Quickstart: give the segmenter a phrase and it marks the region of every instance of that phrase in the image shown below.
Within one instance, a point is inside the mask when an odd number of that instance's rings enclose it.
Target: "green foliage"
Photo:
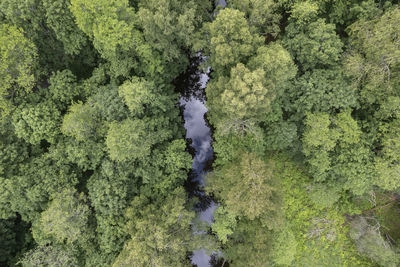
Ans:
[[[269,87],[278,94],[280,95],[284,89],[288,86],[288,82],[296,76],[297,68],[292,59],[291,55],[287,50],[283,48],[281,44],[277,42],[273,42],[266,46],[261,46],[257,51],[256,55],[250,60],[249,65],[250,69],[255,69],[260,68],[264,70],[266,79],[268,80],[268,87]]]
[[[301,26],[307,25],[309,23],[316,19],[319,9],[317,2],[309,1],[300,2],[300,1],[293,4],[293,5],[290,12],[291,13],[290,18],[292,20],[297,24]]]
[[[225,164],[222,169],[215,171],[208,179],[209,186],[207,190],[214,193],[218,198],[222,200],[227,209],[234,214],[240,217],[245,216],[252,220],[259,217],[270,218],[271,214],[275,214],[279,212],[279,206],[278,187],[277,182],[273,174],[273,162],[266,163],[254,154],[243,152],[236,156],[238,157],[229,164]],[[269,228],[275,227],[277,222],[267,220],[265,223]]]
[[[399,163],[398,147],[400,144],[400,134],[399,130],[400,124],[400,120],[397,119],[390,123],[383,124],[381,128],[382,141],[381,143],[382,147],[375,159],[375,167],[377,175],[375,183],[383,189],[388,190],[394,190],[398,189],[398,177],[396,174],[398,171],[399,166],[398,161]]]
[[[314,205],[318,207],[325,208],[329,208],[333,206],[339,199],[341,197],[340,192],[340,188],[341,187],[336,184],[330,185],[318,184],[319,183],[312,185],[310,191],[310,198]]]
[[[301,66],[303,70],[307,70],[315,68],[324,68],[336,65],[340,58],[343,45],[339,37],[335,31],[335,25],[333,24],[326,23],[324,19],[319,19],[310,23],[303,27],[299,27],[296,23],[290,23],[286,28],[286,35],[283,41],[285,46]]]
[[[66,105],[71,104],[73,100],[77,98],[80,94],[79,89],[76,83],[76,78],[69,69],[68,70],[60,71],[53,73],[49,79],[50,86],[48,88],[51,99],[56,103],[60,104],[60,108],[64,109]]]
[[[50,148],[49,152],[54,160],[62,162],[62,161],[66,161],[71,164],[75,164],[84,171],[91,170],[95,170],[101,163],[106,154],[106,150],[104,144],[95,142],[91,140],[78,141],[73,138],[65,138],[55,146]]]
[[[35,248],[25,254],[23,258],[20,262],[21,265],[25,267],[44,266],[70,266],[72,267],[79,266],[78,261],[76,257],[72,251],[66,249],[62,246],[56,245],[44,245]]]
[[[82,244],[87,241],[89,233],[88,224],[88,218],[90,213],[86,198],[83,194],[78,194],[75,189],[68,188],[53,196],[53,199],[50,203],[48,208],[42,213],[37,225],[33,229],[33,235],[38,244],[48,241],[47,238],[61,244],[65,243],[70,244],[77,242],[82,242]]]
[[[122,248],[122,246],[127,237],[125,232],[122,230],[126,222],[123,216],[128,204],[127,199],[129,191],[127,190],[135,191],[135,188],[129,187],[133,183],[128,178],[120,173],[114,163],[108,161],[104,161],[99,169],[89,178],[87,187],[89,199],[92,207],[94,207],[97,224],[96,232],[97,234],[97,242],[101,250],[101,254],[107,255],[109,264]]]
[[[389,243],[380,235],[379,229],[379,225],[370,225],[371,222],[367,222],[367,218],[361,216],[355,218],[351,223],[351,227],[350,236],[355,242],[360,253],[372,259],[382,266],[398,266],[400,259],[400,255],[396,253]]]
[[[229,121],[227,126],[223,127],[219,127],[213,136],[215,141],[213,144],[214,151],[217,156],[214,164],[217,166],[223,165],[228,162],[230,162],[236,157],[237,151],[247,151],[252,152],[258,155],[263,155],[266,148],[264,139],[262,138],[262,134],[261,129],[257,128],[252,125],[246,125],[244,134],[241,129],[238,131],[234,129],[230,131],[224,131],[227,129],[229,130],[229,126],[233,126]]]
[[[272,245],[271,245],[273,236],[271,231],[258,220],[251,220],[245,219],[238,222],[233,235],[231,236],[232,240],[226,245],[226,249],[224,251],[224,257],[229,260],[230,266],[257,266],[270,265],[272,264],[270,256]]]
[[[192,160],[189,154],[185,152],[186,146],[185,142],[181,139],[179,140],[174,140],[170,142],[165,146],[160,147],[160,149],[154,149],[152,155],[148,160],[140,162],[139,166],[135,170],[135,175],[140,176],[144,185],[141,189],[142,194],[149,198],[153,198],[155,195],[160,196],[167,196],[172,189],[183,185],[191,166]]]
[[[45,266],[188,266],[190,252],[218,242],[223,259],[233,266],[399,266],[397,209],[400,115],[399,1],[349,0],[230,0],[225,8],[210,9],[214,1],[202,0],[53,0],[1,0],[0,9],[0,265]],[[212,224],[202,229],[210,235],[196,235],[195,215],[183,187],[192,163],[184,137],[178,90],[183,75],[197,95],[201,95],[197,78],[184,72],[189,65],[192,70],[198,66],[189,58],[195,55],[203,56],[203,69],[210,67],[210,80],[205,91],[215,154],[214,172],[208,176],[207,192],[214,196],[218,206]],[[291,157],[281,156],[282,150]]]
[[[312,203],[307,189],[311,181],[311,179],[305,175],[301,168],[283,156],[280,156],[275,159],[276,165],[276,174],[281,181],[281,189],[284,194],[284,201],[283,210],[291,231],[296,239],[297,245],[296,254],[294,261],[291,265],[298,266],[373,266],[369,261],[359,256],[356,248],[348,236],[348,226],[345,225],[345,218],[340,211],[341,205],[336,209],[322,209],[316,206]],[[353,206],[350,212],[357,212],[357,207]]]
[[[18,175],[14,176],[5,183],[6,190],[10,192],[10,197],[8,201],[10,202],[11,208],[14,212],[18,212],[25,221],[31,221],[38,216],[38,213],[45,209],[49,200],[51,195],[60,192],[63,188],[76,186],[77,182],[77,174],[73,169],[64,162],[60,161],[54,161],[49,154],[44,154],[40,157],[32,158],[29,162],[19,165],[20,171]]]
[[[281,121],[283,122],[274,123],[270,125],[266,132],[265,137],[266,141],[266,148],[269,150],[284,150],[292,146],[293,142],[297,139],[297,126],[293,123],[289,123],[285,121]]]
[[[143,198],[138,197],[134,198],[126,215],[129,220],[127,227],[132,239],[127,241],[121,253],[112,266],[146,266],[150,265],[161,266],[187,266],[186,252],[191,246],[192,242],[192,234],[189,226],[194,217],[194,212],[185,210],[185,193],[183,188],[177,188],[163,201],[161,205],[150,204]]]
[[[215,20],[211,23],[206,23],[204,27],[209,40],[200,47],[205,50],[205,54],[209,57],[208,62],[219,75],[229,74],[231,68],[240,62],[245,63],[251,55],[253,55],[257,48],[262,43],[262,39],[257,35],[252,33],[245,17],[245,13],[235,9],[227,8],[219,12]]]
[[[277,11],[277,6],[275,2],[270,0],[233,0],[227,2],[228,7],[242,11],[246,14],[246,18],[248,22],[251,27],[255,27],[257,32],[262,35],[269,35],[275,37],[279,34],[280,30],[279,23],[281,16]]]
[[[116,161],[124,161],[130,159],[142,159],[150,154],[152,146],[161,140],[163,140],[166,133],[162,131],[158,132],[156,131],[155,126],[156,121],[152,121],[148,119],[138,119],[134,120],[128,119],[121,122],[115,122],[111,123],[110,128],[107,134],[106,143],[109,150],[110,158]]]
[[[46,18],[48,26],[54,31],[58,39],[63,43],[64,49],[66,54],[77,54],[84,45],[86,45],[87,39],[83,32],[79,29],[75,23],[74,18],[72,14],[69,9],[70,4],[70,0],[60,0],[56,1],[48,0],[43,0],[43,6],[46,11]]]
[[[290,228],[284,229],[278,233],[275,237],[271,256],[273,260],[277,265],[290,266],[294,260],[297,252],[297,242],[295,237],[293,233]]]
[[[55,104],[49,101],[45,101],[35,105],[33,104],[29,104],[21,106],[15,111],[12,117],[15,130],[15,134],[19,137],[32,144],[39,144],[43,139],[50,143],[55,143],[60,133],[61,115]]]
[[[220,96],[220,106],[223,110],[224,115],[229,118],[235,118],[240,120],[253,119],[269,111],[270,102],[274,97],[274,92],[269,91],[265,77],[265,73],[261,68],[254,71],[247,69],[243,64],[239,63],[238,65],[231,69],[231,79],[227,80],[222,77],[218,80],[219,84],[218,85],[225,89]]]
[[[246,124],[253,122],[263,121],[267,114],[271,112],[271,103],[276,97],[281,95],[284,90],[288,85],[288,81],[296,76],[296,68],[289,54],[280,44],[273,43],[268,46],[259,48],[256,55],[250,61],[247,67],[241,63],[231,68],[230,77],[223,76],[219,76],[217,80],[210,82],[206,89],[209,97],[208,103],[212,116],[212,120],[215,120],[218,125],[221,121],[224,123],[229,122],[233,124],[237,123]]]
[[[373,20],[361,19],[353,24],[348,29],[351,38],[350,41],[353,49],[351,50],[346,59],[346,67],[349,73],[353,74],[355,86],[361,86],[362,89],[360,94],[363,101],[369,104],[377,103],[381,103],[388,97],[396,94],[396,90],[392,83],[396,78],[396,72],[400,58],[399,39],[399,27],[395,26],[399,24],[400,20],[400,12],[398,8],[394,8],[384,13],[382,16],[376,16]]]
[[[373,182],[373,175],[372,156],[364,136],[356,121],[352,118],[349,112],[343,112],[338,114],[335,118],[331,118],[328,114],[323,113],[313,114],[308,114],[306,121],[306,128],[303,139],[303,150],[308,162],[310,166],[310,170],[316,182],[324,182],[331,184],[325,190],[332,196],[331,201],[338,198],[337,194],[338,190],[337,186],[341,186],[345,189],[350,189],[355,195],[361,195],[370,190]],[[318,201],[322,193],[317,193],[315,199]]]
[[[296,80],[293,85],[288,91],[288,95],[290,96],[292,103],[285,106],[285,109],[291,111],[296,114],[295,116],[301,116],[307,112],[329,112],[351,108],[358,106],[358,97],[355,89],[350,86],[349,79],[346,77],[341,69],[326,70],[316,69],[311,72],[307,72]]]
[[[330,127],[331,122],[328,114],[318,113],[320,114],[309,114],[306,119],[305,123],[308,127],[304,133],[303,144],[303,151],[306,156],[310,157],[309,162],[313,176],[316,181],[324,181],[327,177],[326,171],[329,170],[331,164],[329,157],[329,152],[334,149],[337,138],[336,132],[331,130]]]
[[[90,138],[96,137],[99,125],[97,115],[94,109],[90,104],[86,103],[78,102],[70,106],[69,111],[64,117],[61,129],[64,134],[69,136],[73,136],[76,140],[80,141],[84,141]]]
[[[155,89],[153,88],[155,87],[154,83],[141,79],[137,77],[133,77],[131,81],[127,81],[119,87],[119,95],[124,99],[126,104],[133,115],[138,116],[143,115],[146,106],[151,105],[157,100],[156,96],[154,93]]]
[[[88,1],[78,0],[71,0],[70,9],[76,20],[78,27],[92,39],[94,47],[98,50],[100,54],[112,64],[111,69],[116,76],[121,75],[128,76],[130,69],[134,67],[134,61],[129,57],[130,51],[134,47],[140,37],[133,27],[134,10],[130,8],[127,0],[108,1],[100,0],[92,0]]]
[[[0,118],[8,115],[11,111],[12,100],[15,95],[23,95],[31,91],[34,85],[35,79],[33,73],[37,63],[37,51],[35,45],[28,39],[24,35],[24,31],[14,26],[5,24],[1,24],[0,27]]]
[[[95,94],[91,96],[87,102],[88,103],[93,105],[94,109],[102,121],[110,122],[117,121],[121,121],[127,118],[129,114],[129,110],[125,106],[123,98],[119,96],[117,87],[113,85],[109,85],[107,86],[102,86],[96,89]]]
[[[29,149],[24,142],[17,138],[13,132],[12,134],[12,126],[10,122],[5,121],[1,121],[0,124],[0,177],[9,177],[16,174],[19,170],[18,165],[30,157],[29,156],[28,149]]]
[[[152,0],[150,1],[138,1],[139,8],[137,14],[137,22],[143,31],[143,37],[153,50],[157,51],[160,55],[160,67],[165,74],[172,78],[176,77],[188,64],[185,49],[191,48],[193,44],[195,34],[206,16],[205,12],[211,2],[201,1],[195,1],[159,0]],[[175,64],[167,64],[170,62],[175,62]]]
[[[236,217],[236,215],[232,213],[227,209],[222,206],[219,206],[214,212],[214,217],[213,215],[214,222],[212,225],[212,231],[216,234],[218,238],[223,244],[227,242],[228,240],[229,235],[233,234],[235,230],[237,222]]]
[[[7,219],[15,217],[15,212],[13,211],[12,204],[10,201],[11,195],[12,197],[13,192],[10,191],[12,187],[11,182],[10,180],[6,179],[0,177],[0,218],[3,219]]]

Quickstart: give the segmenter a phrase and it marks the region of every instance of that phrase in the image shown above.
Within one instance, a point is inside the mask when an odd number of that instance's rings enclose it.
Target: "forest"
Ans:
[[[229,0],[225,1],[205,0],[0,0],[0,266],[111,266],[164,267],[195,266],[201,267],[334,266],[400,266],[400,0]],[[197,187],[203,196],[216,205],[210,223],[200,219],[199,196],[190,191],[194,167],[195,141],[187,136],[182,98],[202,93],[207,111],[204,117],[212,139],[213,154]],[[205,253],[209,262],[201,265],[192,259],[199,249]],[[204,73],[209,79],[203,89],[191,72]]]

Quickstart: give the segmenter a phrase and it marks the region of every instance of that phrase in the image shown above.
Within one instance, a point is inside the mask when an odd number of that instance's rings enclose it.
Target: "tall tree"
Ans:
[[[280,200],[279,196],[278,183],[273,173],[273,162],[265,162],[256,155],[243,152],[230,164],[225,164],[220,170],[216,170],[208,179],[208,191],[214,193],[217,198],[221,200],[229,211],[240,217],[246,217],[252,220],[258,218],[269,219],[264,221],[265,225],[270,228],[276,227],[279,221],[275,215],[279,214]]]
[[[168,130],[164,129],[159,129],[157,132],[157,120],[147,119],[138,119],[134,120],[128,119],[121,122],[113,122],[110,126],[110,128],[107,134],[106,143],[110,154],[110,158],[117,161],[122,161],[130,159],[143,159],[149,155],[150,155],[152,146],[161,141],[165,140],[170,134]]]
[[[63,43],[65,54],[75,54],[79,53],[81,49],[87,42],[87,38],[84,33],[80,30],[76,24],[73,16],[70,10],[69,11],[70,1],[68,0],[61,0],[55,1],[47,0],[43,0],[43,6],[46,11],[46,19],[48,26],[52,29],[56,35],[57,39]]]
[[[114,263],[113,266],[177,266],[187,266],[187,252],[192,247],[193,239],[190,225],[195,216],[193,211],[186,211],[185,206],[186,196],[183,188],[177,188],[159,205],[147,203],[146,199],[137,196],[132,202],[130,207],[127,211],[126,215],[129,220],[127,228],[132,238],[126,242],[123,250]]]
[[[281,16],[277,10],[278,6],[274,1],[268,0],[234,0],[232,1],[228,1],[227,5],[231,8],[239,10],[245,13],[250,26],[256,28],[256,32],[261,35],[269,37],[275,37],[279,34],[280,30],[279,23]]]
[[[90,213],[86,198],[83,193],[79,194],[72,188],[67,188],[53,196],[53,200],[49,203],[49,207],[43,212],[33,228],[33,235],[38,244],[42,244],[51,241],[61,244],[70,244],[77,243],[83,245],[89,241],[90,231],[90,226],[88,221]]]
[[[245,17],[245,13],[235,9],[227,8],[219,12],[215,20],[211,23],[206,23],[204,27],[205,34],[208,36],[207,41],[203,41],[199,48],[205,49],[205,53],[208,57],[208,61],[218,75],[229,75],[230,69],[238,63],[240,62],[245,63],[262,43],[262,38],[256,34],[252,33]]]
[[[335,31],[335,25],[333,24],[326,23],[324,19],[318,19],[304,25],[300,25],[295,22],[291,22],[286,28],[286,35],[283,42],[288,51],[292,54],[303,70],[307,70],[315,68],[324,68],[334,66],[337,64],[341,56],[343,44]]]
[[[13,102],[13,98],[17,95],[24,95],[32,90],[35,80],[34,74],[37,61],[37,51],[35,46],[29,39],[25,38],[23,30],[11,25],[1,24],[0,27],[0,103],[0,118],[5,116],[10,113]]]
[[[400,80],[397,69],[400,61],[400,48],[399,41],[400,31],[397,26],[400,22],[400,12],[398,8],[392,8],[380,16],[377,16],[372,19],[360,19],[349,27],[351,49],[346,58],[346,65],[347,69],[354,77],[355,86],[361,86],[361,99],[368,104],[378,103],[379,104],[385,101],[387,97],[397,95],[396,86]]]
[[[362,132],[359,125],[351,116],[350,112],[343,112],[332,118],[325,113],[308,114],[305,122],[306,128],[303,138],[303,150],[309,164],[311,172],[315,181],[325,183],[330,192],[340,192],[342,188],[351,190],[355,195],[362,195],[370,190],[373,182],[372,180],[373,174],[372,157],[368,142],[366,142],[366,137]],[[321,194],[320,202],[325,197]],[[336,201],[339,196],[336,194]]]

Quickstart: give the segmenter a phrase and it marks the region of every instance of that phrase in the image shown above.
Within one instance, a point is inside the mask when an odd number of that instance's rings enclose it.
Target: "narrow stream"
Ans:
[[[205,94],[205,88],[209,79],[208,74],[197,69],[203,58],[200,56],[191,60],[191,66],[179,81],[181,90],[180,104],[183,109],[184,125],[186,132],[186,138],[190,144],[192,156],[194,156],[191,171],[186,185],[186,189],[190,197],[196,197],[199,201],[194,208],[201,220],[211,224],[213,217],[213,213],[216,207],[214,201],[207,196],[204,191],[204,177],[209,170],[210,172],[213,159],[212,138],[210,129],[205,118],[207,112]],[[204,250],[197,250],[193,252],[192,260],[192,264],[201,267],[209,267],[211,257],[206,254]]]
[[[210,128],[206,119],[207,112],[205,90],[209,77],[210,69],[205,72],[199,70],[200,64],[206,59],[199,53],[198,57],[190,59],[190,68],[175,81],[178,88],[181,93],[180,104],[183,111],[184,127],[186,130],[186,138],[190,145],[190,151],[193,156],[192,168],[185,186],[190,198],[196,197],[199,201],[196,203],[194,208],[201,221],[207,222],[211,226],[214,211],[218,206],[204,191],[204,177],[211,169],[212,163],[214,159],[214,152],[212,146],[212,136]],[[191,259],[191,263],[195,266],[200,267],[211,267],[211,256],[207,255],[206,250],[200,249],[193,252]],[[226,0],[218,0],[216,6],[226,7]],[[206,233],[196,233],[199,234],[208,234]]]

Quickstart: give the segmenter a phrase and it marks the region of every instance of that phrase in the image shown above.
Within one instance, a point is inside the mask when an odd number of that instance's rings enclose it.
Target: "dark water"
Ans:
[[[198,66],[206,59],[199,54],[190,60],[191,64],[185,73],[180,76],[175,82],[177,89],[181,92],[180,104],[183,111],[184,127],[186,130],[186,139],[190,144],[189,149],[193,156],[192,168],[185,186],[188,193],[191,198],[196,197],[199,201],[195,204],[194,208],[201,221],[207,222],[211,226],[214,211],[218,205],[204,193],[204,176],[210,171],[214,157],[212,145],[212,137],[210,128],[206,119],[207,110],[206,105],[205,89],[209,78],[209,69],[206,71],[201,71]],[[193,252],[191,259],[192,264],[199,267],[208,267],[215,266],[217,260],[213,257],[208,255],[202,248]],[[217,6],[226,7],[226,1],[224,0],[217,0]],[[208,234],[206,233],[196,233],[199,234]]]
[[[204,59],[199,55],[197,58],[193,58],[189,69],[176,82],[181,92],[180,104],[183,110],[184,124],[186,131],[186,138],[190,144],[190,151],[194,157],[193,159],[192,168],[185,186],[190,197],[199,199],[194,208],[201,220],[211,224],[213,217],[213,213],[216,207],[215,202],[204,193],[204,177],[209,170],[210,172],[214,154],[212,147],[212,139],[211,132],[205,117],[207,110],[206,106],[205,89],[209,78],[208,71],[203,72],[198,69],[199,65]],[[210,262],[211,258],[204,250],[195,250],[191,259],[193,264],[202,267],[207,267],[211,266]]]

